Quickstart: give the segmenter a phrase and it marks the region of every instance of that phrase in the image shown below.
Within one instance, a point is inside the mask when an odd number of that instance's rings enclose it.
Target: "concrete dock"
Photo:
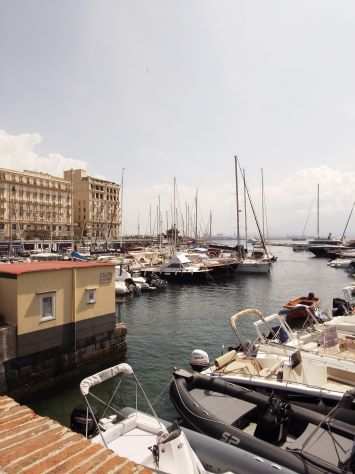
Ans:
[[[117,455],[110,450],[98,444],[92,443],[81,435],[75,433],[50,418],[40,416],[26,406],[20,405],[12,399],[6,396],[0,396],[0,473],[13,474],[25,473],[29,474],[58,473],[85,474],[105,474],[109,473],[130,474],[152,474],[152,471]]]

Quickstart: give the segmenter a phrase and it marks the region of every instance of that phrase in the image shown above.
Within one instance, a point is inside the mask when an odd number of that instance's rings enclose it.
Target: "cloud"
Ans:
[[[46,155],[39,154],[35,150],[36,146],[42,143],[42,138],[40,134],[36,133],[28,133],[12,135],[3,130],[0,130],[0,167],[5,168],[19,170],[24,170],[41,171],[49,173],[56,176],[62,176],[64,169],[75,168],[87,168],[86,162],[65,157],[59,153],[50,153]]]
[[[320,198],[319,212],[320,216],[320,231],[322,235],[327,235],[329,231],[338,236],[342,233],[348,216],[355,199],[355,172],[346,171],[325,166],[301,169],[292,176],[286,176],[281,182],[265,188],[269,212],[270,223],[276,232],[296,232],[300,234],[306,222],[307,215],[309,223],[306,227],[306,232],[314,234],[316,229],[317,189],[318,183],[320,190],[319,194]],[[355,233],[354,215],[349,226],[349,233]]]
[[[326,166],[302,169],[292,174],[285,173],[281,181],[270,183],[275,178],[266,174],[265,196],[267,212],[267,225],[270,236],[301,235],[304,226],[306,234],[311,236],[316,234],[316,205],[317,185],[320,184],[320,234],[326,237],[330,231],[335,236],[341,236],[352,205],[355,199],[355,173]],[[208,231],[210,209],[212,213],[212,228],[215,233],[222,232],[232,236],[236,231],[236,205],[234,185],[234,178],[232,175],[229,182],[218,181],[214,185],[207,181],[198,186],[199,203],[198,208],[199,229],[202,233]],[[149,228],[149,209],[151,208],[153,227],[156,219],[158,196],[160,196],[162,218],[165,224],[168,215],[169,222],[171,222],[173,195],[173,186],[172,182],[133,189],[129,186],[124,190],[124,217],[126,233],[136,233],[139,219],[141,233],[147,232]],[[185,204],[189,205],[191,219],[193,220],[196,188],[177,183],[176,204],[180,218],[185,215]],[[259,220],[261,226],[261,194],[260,183],[256,184],[251,178],[248,185]],[[249,235],[257,235],[257,229],[249,205],[248,207],[248,227]],[[355,211],[348,228],[347,237],[355,233]],[[244,210],[242,186],[240,188],[240,209]],[[244,231],[244,214],[241,213],[240,226],[242,235]]]

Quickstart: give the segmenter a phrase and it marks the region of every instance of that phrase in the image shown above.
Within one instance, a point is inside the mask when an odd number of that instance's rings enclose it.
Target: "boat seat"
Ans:
[[[257,360],[250,359],[246,360],[235,360],[231,362],[218,371],[225,374],[230,373],[244,373],[248,375],[257,375],[261,372],[261,367]]]
[[[318,457],[334,465],[338,465],[337,451],[341,462],[345,462],[350,456],[353,444],[353,441],[340,435],[333,433],[330,435],[327,430],[320,428],[315,432],[316,425],[309,423],[303,434],[293,441],[287,441],[283,446],[284,449],[295,449],[297,450],[302,449],[303,444],[312,433],[314,434],[306,445],[304,449],[305,452]],[[338,443],[337,450],[335,449],[333,440]],[[338,448],[340,444],[341,449]]]
[[[276,371],[280,368],[284,361],[283,360],[279,360],[271,367],[266,367],[261,370],[259,375],[262,377],[270,377],[270,376],[275,374]]]
[[[229,425],[235,423],[240,418],[249,415],[255,407],[255,404],[239,399],[234,398],[226,395],[211,391],[199,389],[193,389],[190,393],[199,405],[223,422]]]

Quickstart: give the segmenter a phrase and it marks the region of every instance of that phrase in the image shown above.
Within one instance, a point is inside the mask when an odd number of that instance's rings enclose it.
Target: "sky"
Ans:
[[[351,0],[217,0],[59,0],[0,0],[0,167],[39,170],[59,175],[68,167],[86,168],[89,174],[120,182],[124,171],[123,212],[125,233],[148,232],[150,211],[153,224],[159,197],[164,224],[171,219],[174,176],[176,180],[176,204],[178,215],[185,215],[186,205],[192,210],[198,189],[199,232],[207,230],[211,211],[213,233],[235,234],[236,228],[236,209],[234,155],[238,154],[259,219],[261,211],[261,167],[264,174],[264,189],[269,235],[295,235],[316,233],[316,189],[320,184],[320,235],[341,235],[355,198],[355,64],[353,51],[355,43],[355,2]],[[255,224],[249,209],[248,224],[250,234],[255,234]],[[355,236],[355,214],[349,225],[348,236]]]

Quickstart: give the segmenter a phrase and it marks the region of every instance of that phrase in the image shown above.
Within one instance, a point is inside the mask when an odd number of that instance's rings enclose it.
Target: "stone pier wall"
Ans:
[[[0,362],[0,393],[6,393],[18,399],[25,399],[33,393],[50,388],[61,382],[69,380],[80,373],[85,366],[89,366],[96,362],[103,367],[111,364],[115,364],[125,361],[127,349],[126,336],[126,326],[122,323],[115,323],[113,328],[103,324],[94,331],[88,330],[88,328],[80,328],[80,338],[75,336],[72,331],[64,330],[64,339],[62,345],[49,348]],[[30,343],[32,348],[37,342],[28,340],[26,346]],[[39,347],[44,346],[38,340]],[[22,340],[22,348],[24,347]]]

